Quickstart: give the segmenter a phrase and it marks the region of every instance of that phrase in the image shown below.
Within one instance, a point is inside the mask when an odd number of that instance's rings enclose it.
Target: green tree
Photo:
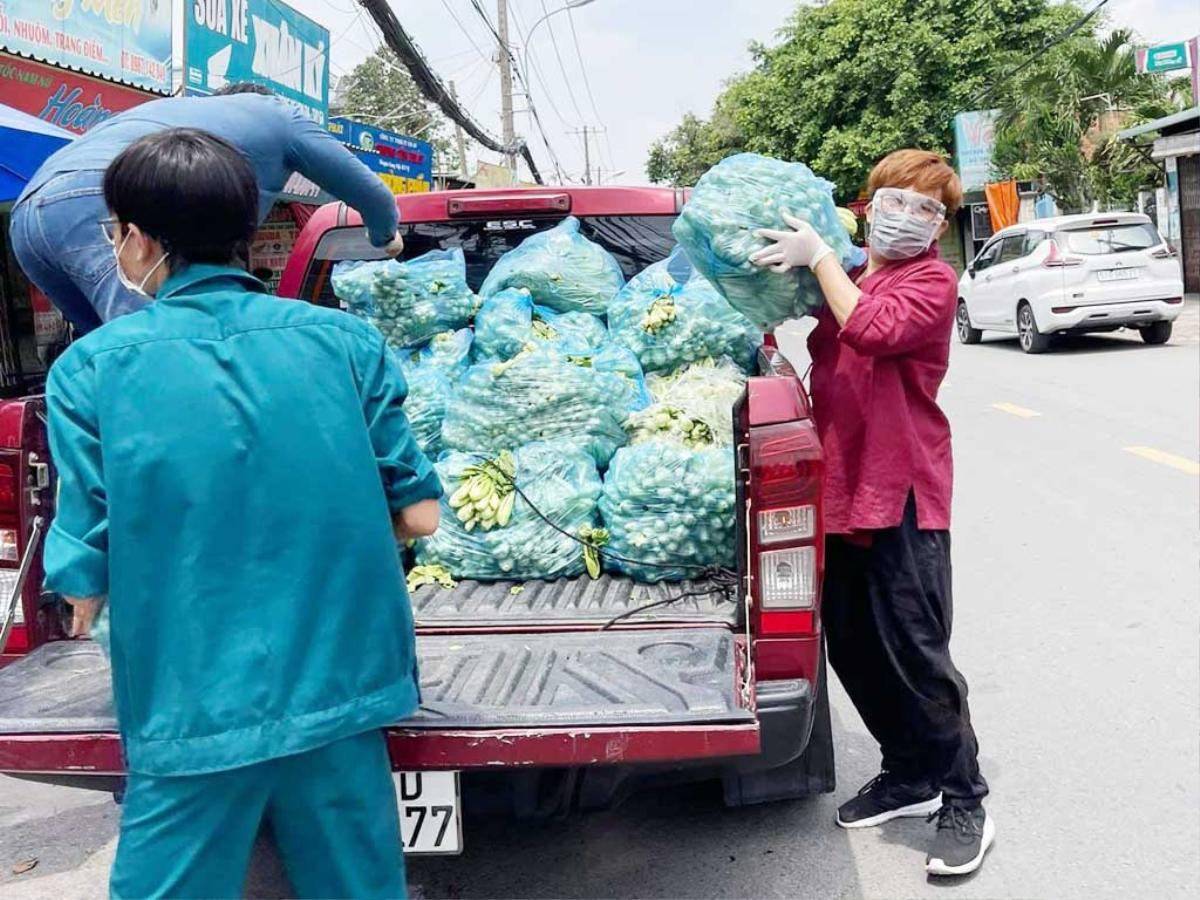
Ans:
[[[805,162],[836,184],[839,200],[853,199],[858,194],[873,163],[896,147],[917,146],[949,154],[952,149],[952,118],[957,112],[985,107],[997,76],[1029,58],[1049,35],[1058,33],[1081,13],[1072,2],[1052,3],[1047,0],[831,0],[818,6],[801,4],[780,31],[778,45],[753,47],[755,65],[751,71],[730,81],[717,102],[712,119],[686,123],[652,148],[647,170],[655,180],[688,183],[706,166],[733,151],[748,150]]]
[[[997,125],[994,164],[998,174],[1019,178],[1040,178],[1066,209],[1083,211],[1094,202],[1104,206],[1130,204],[1140,186],[1158,183],[1161,169],[1115,135],[1122,128],[1173,112],[1182,106],[1171,81],[1137,72],[1132,33],[1118,28],[1100,39],[1091,31],[1082,31],[1050,51],[1005,88]]]
[[[459,166],[457,153],[449,136],[449,124],[437,108],[425,99],[410,76],[389,48],[381,46],[371,55],[357,65],[345,79],[345,86],[339,85],[338,98],[334,114],[346,116],[381,128],[416,137],[432,143],[443,166],[456,170]]]

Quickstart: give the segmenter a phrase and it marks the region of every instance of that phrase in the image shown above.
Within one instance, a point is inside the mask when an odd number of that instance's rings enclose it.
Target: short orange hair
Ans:
[[[868,194],[873,197],[878,189],[886,187],[907,188],[940,197],[941,201],[945,206],[947,219],[953,216],[961,204],[963,191],[960,180],[954,171],[940,155],[934,152],[916,149],[900,149],[892,152],[877,163],[869,175],[868,184]]]

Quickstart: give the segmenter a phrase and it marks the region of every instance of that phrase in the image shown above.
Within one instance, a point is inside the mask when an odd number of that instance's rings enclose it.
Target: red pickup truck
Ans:
[[[615,576],[532,583],[516,594],[505,584],[463,582],[453,589],[424,587],[413,593],[423,701],[419,715],[388,730],[393,766],[400,772],[461,771],[462,799],[530,815],[606,805],[624,790],[648,778],[721,779],[726,802],[737,805],[833,790],[834,772],[819,603],[823,559],[822,456],[804,387],[769,339],[759,355],[761,368],[734,409],[740,588],[657,606],[601,632],[611,618],[686,588],[676,585],[643,586]],[[40,539],[54,512],[53,470],[47,452],[43,401],[36,397],[0,402],[0,615],[15,591],[17,614],[0,667],[0,774],[81,786],[118,790],[123,758],[110,701],[109,668],[91,642],[67,639],[62,599],[41,590]],[[441,248],[462,247],[470,285],[477,290],[492,263],[525,238],[574,214],[586,236],[608,249],[630,276],[668,255],[683,193],[671,189],[613,187],[428,193],[398,197],[406,257]],[[333,203],[316,212],[300,234],[281,280],[280,295],[336,307],[329,274],[339,260],[377,258],[354,211]],[[352,552],[331,535],[329,553]]]

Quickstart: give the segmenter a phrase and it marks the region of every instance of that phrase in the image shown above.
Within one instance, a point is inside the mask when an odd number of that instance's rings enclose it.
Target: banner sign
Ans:
[[[246,81],[264,84],[280,96],[297,106],[316,122],[325,126],[328,116],[330,31],[278,0],[185,0],[184,44],[185,52],[185,89],[192,94],[211,94],[230,83]]]
[[[981,190],[990,178],[994,140],[995,120],[999,110],[977,110],[957,114],[954,118],[955,154],[957,167],[963,190],[968,192]]]
[[[80,134],[115,114],[147,101],[157,99],[157,95],[104,81],[0,52],[0,95],[6,104],[64,129]]]
[[[1188,68],[1192,65],[1190,41],[1181,42],[1137,49],[1135,56],[1139,71],[1145,73],[1165,72]]]
[[[81,71],[165,94],[171,92],[172,0],[0,0],[0,47],[62,67]]]
[[[341,117],[330,118],[328,129],[338,140],[352,149],[357,157],[383,180],[394,194],[427,192],[433,189],[432,167],[433,148],[430,143]]]

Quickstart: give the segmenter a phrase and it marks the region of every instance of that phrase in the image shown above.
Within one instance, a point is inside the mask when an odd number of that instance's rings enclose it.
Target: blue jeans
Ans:
[[[297,898],[403,898],[407,894],[398,809],[384,735],[377,730],[340,740],[312,751],[213,774],[161,777],[130,773],[125,794],[118,847],[111,874],[110,891],[112,898],[233,898],[241,896],[259,822],[268,821]]]
[[[141,309],[149,300],[128,290],[121,284],[117,273],[113,247],[104,239],[99,222],[109,215],[103,196],[103,170],[84,170],[62,173],[52,178],[33,194],[20,201],[12,211],[11,238],[15,255],[26,275],[54,304],[81,335],[114,318]]]

